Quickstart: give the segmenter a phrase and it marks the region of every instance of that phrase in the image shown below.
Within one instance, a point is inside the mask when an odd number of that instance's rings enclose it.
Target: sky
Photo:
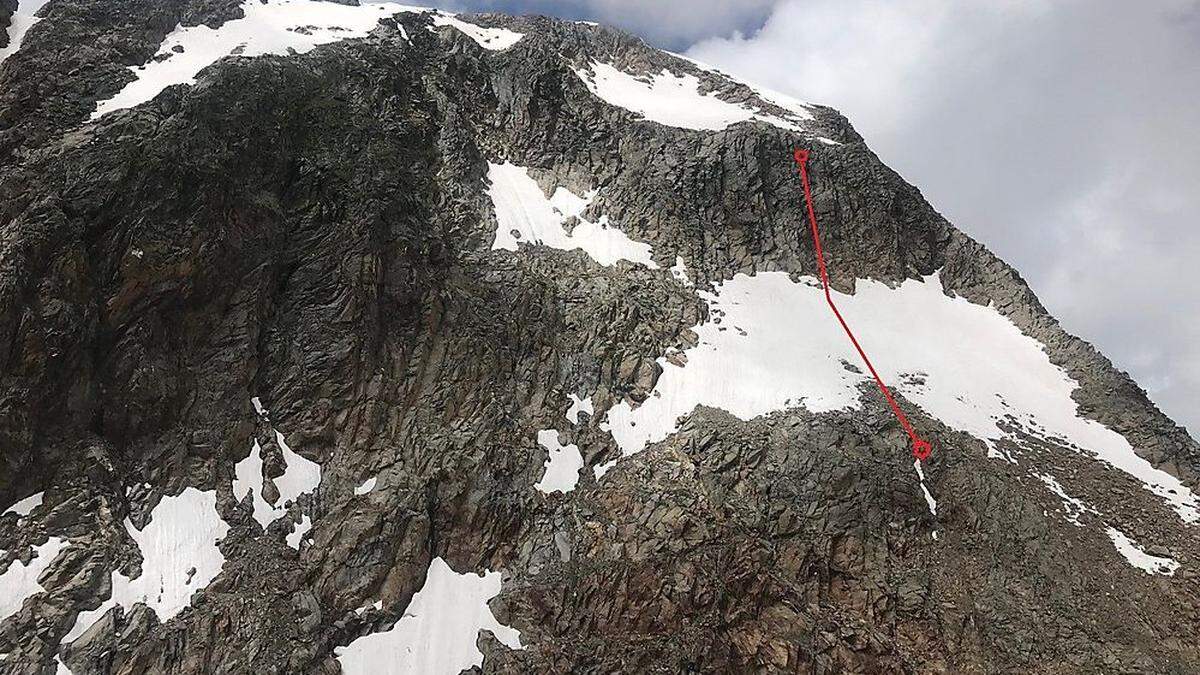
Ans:
[[[882,160],[914,184],[940,213],[1016,267],[1067,330],[1097,345],[1120,368],[1131,373],[1165,412],[1200,437],[1200,284],[1186,272],[1200,263],[1200,0],[992,0],[692,0],[686,3],[646,0],[444,0],[446,9],[545,14],[610,23],[742,78],[841,110]]]

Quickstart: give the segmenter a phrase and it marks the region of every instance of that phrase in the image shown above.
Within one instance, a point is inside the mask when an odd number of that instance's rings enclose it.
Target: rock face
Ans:
[[[12,21],[12,17],[17,8],[17,4],[16,0],[0,0],[0,49],[9,46],[10,42],[9,31]]]
[[[478,669],[484,672],[1194,672],[1200,669],[1200,551],[1192,491],[1200,482],[1200,447],[1092,347],[1062,331],[1014,270],[951,226],[874,155],[838,112],[761,92],[607,28],[535,17],[457,16],[309,2],[239,5],[232,0],[53,0],[0,71],[0,502],[0,588],[14,606],[0,621],[0,671],[8,673],[330,673]],[[808,294],[816,266],[790,150],[812,148],[813,196],[835,285],[849,303],[916,296],[1033,346],[1034,365],[1010,364],[1014,382],[1036,366],[1047,374],[1025,399],[952,385],[934,348],[895,382],[902,406],[936,448],[917,476],[903,433],[854,363],[826,384],[852,390],[852,405],[827,405],[800,387],[810,368],[789,359],[790,344],[814,344],[832,317],[771,296],[734,293],[769,281]],[[91,119],[97,107],[160,75],[153,65],[197,54],[187,30],[233,31],[273,8],[296,12],[285,38],[326,42],[254,56],[253,37],[198,64],[199,73]],[[547,468],[546,430],[583,461],[572,491],[535,489]],[[681,416],[645,414],[694,394],[683,383],[716,357],[756,367],[727,372]],[[469,612],[453,575],[502,574],[499,592]],[[778,316],[805,327],[767,351],[737,350],[768,332]],[[417,622],[433,629],[422,656],[394,648]],[[363,37],[325,17],[373,11]],[[727,396],[764,401],[775,382],[788,399],[743,412]],[[758,328],[738,324],[752,300],[770,306]],[[934,327],[971,346],[983,338],[947,323]],[[986,434],[968,413],[999,405],[1011,412],[986,417]],[[905,331],[875,336],[874,345],[917,341]],[[447,588],[432,582],[440,558],[451,570]]]

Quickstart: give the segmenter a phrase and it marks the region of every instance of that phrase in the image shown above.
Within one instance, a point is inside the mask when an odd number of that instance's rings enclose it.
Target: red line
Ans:
[[[809,158],[809,151],[802,149],[795,149],[794,158],[799,167],[807,209],[807,213],[815,248],[817,263],[827,302],[830,308],[871,373],[881,392],[889,404],[900,423],[912,441],[914,458],[924,460],[931,454],[932,448],[930,443],[920,438],[894,399],[890,391],[883,381],[838,309],[832,298],[827,270],[824,260],[817,222],[814,211],[807,170],[807,162]]]

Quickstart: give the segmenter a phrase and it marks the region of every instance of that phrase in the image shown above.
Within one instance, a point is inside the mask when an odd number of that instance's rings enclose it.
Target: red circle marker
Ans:
[[[878,374],[870,360],[836,306],[831,294],[827,271],[823,256],[818,227],[813,207],[807,168],[810,152],[805,149],[795,148],[794,159],[799,168],[816,255],[818,267],[827,303],[872,375],[880,390],[912,442],[912,454],[918,461],[927,459],[932,454],[932,445],[918,435],[894,399],[890,391]]]

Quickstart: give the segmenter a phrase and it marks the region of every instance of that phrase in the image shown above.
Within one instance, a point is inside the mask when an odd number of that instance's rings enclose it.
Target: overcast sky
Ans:
[[[1020,270],[1049,309],[1072,332],[1098,345],[1121,368],[1129,371],[1168,414],[1200,436],[1200,282],[1200,181],[1200,0],[995,0],[988,2],[937,0],[692,0],[686,3],[644,0],[446,0],[446,8],[550,14],[614,24],[748,80],[842,110],[882,159],[920,189],[936,209]]]

